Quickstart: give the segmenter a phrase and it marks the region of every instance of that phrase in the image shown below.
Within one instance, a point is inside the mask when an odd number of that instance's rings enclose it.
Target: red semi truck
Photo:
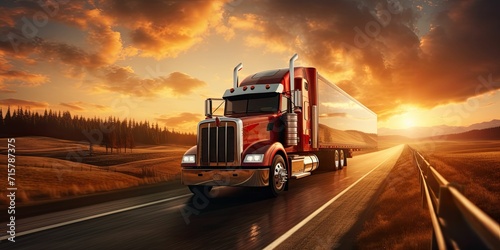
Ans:
[[[319,165],[337,170],[347,166],[347,158],[352,157],[352,151],[377,147],[377,115],[341,89],[323,77],[312,67],[295,67],[294,62],[298,57],[296,53],[290,60],[289,68],[264,71],[249,76],[239,83],[238,72],[242,67],[241,62],[233,71],[233,87],[225,91],[222,99],[206,99],[205,104],[206,119],[198,123],[197,132],[197,145],[187,150],[182,159],[181,183],[188,186],[193,193],[208,191],[214,186],[266,187],[274,197],[288,188],[288,181],[293,178],[297,179],[309,176]]]

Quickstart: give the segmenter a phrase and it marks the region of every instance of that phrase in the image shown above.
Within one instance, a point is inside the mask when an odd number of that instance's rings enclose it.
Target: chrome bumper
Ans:
[[[267,167],[262,169],[182,169],[181,176],[182,184],[187,185],[223,186],[234,186],[257,187],[269,186],[269,170]]]

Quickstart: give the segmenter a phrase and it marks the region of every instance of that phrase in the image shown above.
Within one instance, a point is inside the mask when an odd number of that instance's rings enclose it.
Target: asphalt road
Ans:
[[[272,248],[283,249],[348,248],[352,245],[356,232],[370,203],[383,181],[398,159],[403,149],[401,145],[377,152],[356,156],[348,161],[349,166],[339,171],[333,172],[318,171],[305,178],[291,181],[289,191],[276,198],[271,198],[258,189],[232,188],[218,188],[210,191],[211,199],[207,198],[204,194],[192,195],[183,187],[163,192],[103,203],[87,207],[16,220],[16,243],[5,241],[5,230],[1,230],[0,249],[175,249],[253,249]]]

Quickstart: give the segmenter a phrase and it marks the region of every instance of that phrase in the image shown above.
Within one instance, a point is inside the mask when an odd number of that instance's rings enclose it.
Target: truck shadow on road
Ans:
[[[202,192],[193,194],[193,196],[186,201],[185,205],[199,210],[200,214],[211,211],[223,209],[231,207],[254,203],[274,198],[263,188],[251,188],[229,187],[218,187],[208,192]]]

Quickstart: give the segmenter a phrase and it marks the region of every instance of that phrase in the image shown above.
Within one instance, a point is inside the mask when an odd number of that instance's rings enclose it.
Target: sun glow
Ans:
[[[409,114],[407,113],[403,115],[402,120],[403,126],[406,128],[410,128],[415,126],[416,125],[415,122],[414,118]]]
[[[392,116],[386,120],[382,121],[379,121],[379,127],[382,127],[396,129],[409,129],[415,127],[420,126],[427,121],[422,115],[422,109],[417,107],[408,105],[404,105],[399,108],[400,113]]]

